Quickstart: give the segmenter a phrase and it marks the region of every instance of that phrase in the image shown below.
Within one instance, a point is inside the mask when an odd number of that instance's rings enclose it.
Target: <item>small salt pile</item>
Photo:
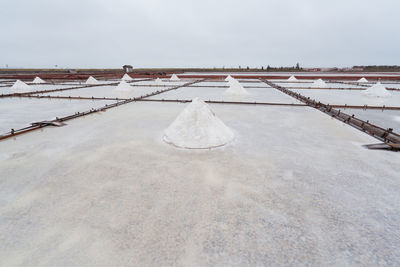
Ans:
[[[45,83],[45,81],[38,77],[34,77],[36,78],[32,81],[32,83],[37,84]]]
[[[230,81],[235,79],[230,75],[228,75],[225,79],[225,81]]]
[[[170,81],[180,81],[179,77],[175,74],[173,74],[170,79]]]
[[[321,79],[319,79],[313,82],[313,87],[319,88],[323,88],[327,87],[327,84]]]
[[[163,83],[161,79],[159,78],[158,77],[155,81],[156,84],[159,85]]]
[[[128,91],[132,90],[132,88],[126,81],[122,80],[115,88],[116,91]]]
[[[229,84],[229,88],[226,90],[225,90],[224,94],[237,95],[247,95],[249,94],[240,83],[240,82],[233,78],[227,83]]]
[[[288,78],[288,81],[298,81],[296,77],[292,75],[292,76]]]
[[[234,134],[231,129],[226,126],[213,112],[207,104],[198,98],[195,98],[178,116],[164,132],[164,141],[177,147],[193,149],[202,149],[222,146],[228,143],[234,139]]]
[[[13,85],[11,88],[12,90],[19,91],[28,91],[32,88],[31,87],[22,81],[21,80],[17,80]]]
[[[366,90],[365,89],[364,94],[365,96],[374,97],[382,97],[382,98],[391,96],[391,93],[379,82],[376,83],[376,84],[370,87]]]
[[[359,83],[364,82],[368,82],[368,80],[367,79],[363,77],[363,78],[360,79],[356,82],[361,82]]]
[[[122,80],[126,81],[130,81],[134,79],[132,78],[127,74],[123,74],[125,75],[122,77]]]
[[[99,84],[99,80],[98,82],[94,77],[90,76],[85,83],[90,85]]]

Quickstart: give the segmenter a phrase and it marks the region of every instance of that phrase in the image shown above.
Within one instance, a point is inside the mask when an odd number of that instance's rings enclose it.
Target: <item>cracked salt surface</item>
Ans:
[[[176,149],[161,141],[162,133],[186,105],[175,103],[132,103],[111,110],[70,121],[66,127],[47,128],[0,142],[0,265],[51,265],[107,266],[115,265],[398,265],[400,261],[400,229],[399,198],[400,182],[398,175],[400,171],[400,153],[366,150],[361,145],[378,141],[315,110],[305,107],[290,107],[210,105],[220,118],[235,131],[236,139],[231,145],[217,149],[200,151]]]

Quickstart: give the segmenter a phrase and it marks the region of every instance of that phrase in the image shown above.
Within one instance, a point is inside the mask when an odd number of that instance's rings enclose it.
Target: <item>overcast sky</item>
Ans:
[[[119,67],[124,64],[130,64],[136,67],[217,67],[245,66],[256,67],[269,65],[274,66],[291,66],[298,62],[303,66],[318,66],[322,67],[382,64],[400,65],[400,0],[232,0],[29,0],[1,0],[0,5],[0,68],[9,67],[85,67]]]

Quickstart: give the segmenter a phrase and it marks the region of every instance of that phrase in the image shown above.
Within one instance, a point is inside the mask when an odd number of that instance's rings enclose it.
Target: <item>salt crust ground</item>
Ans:
[[[94,266],[129,265],[357,265],[398,265],[400,261],[400,215],[398,211],[400,182],[398,178],[400,155],[396,153],[366,150],[360,146],[376,140],[317,111],[307,108],[276,107],[216,105],[211,106],[223,121],[235,129],[237,138],[231,145],[208,151],[190,151],[173,148],[161,141],[162,132],[183,108],[184,104],[150,103],[134,103],[105,112],[71,121],[68,126],[60,128],[48,128],[12,139],[0,143],[0,265]]]

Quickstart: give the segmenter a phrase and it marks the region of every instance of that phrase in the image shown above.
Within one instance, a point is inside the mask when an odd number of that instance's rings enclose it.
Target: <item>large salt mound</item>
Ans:
[[[376,84],[364,91],[364,95],[372,97],[390,97],[391,95],[383,85],[379,82]]]
[[[92,85],[97,84],[99,84],[99,82],[93,77],[91,76],[87,79],[86,84]]]
[[[35,78],[32,83],[38,84],[45,83],[45,81],[38,77],[35,77]]]
[[[179,77],[175,74],[173,74],[170,79],[172,81],[180,81]]]
[[[224,94],[239,95],[247,95],[249,94],[237,80],[233,79],[228,82],[229,86],[230,87],[226,90],[225,90]]]
[[[358,82],[368,82],[368,80],[367,79],[363,77],[364,78],[359,79]]]
[[[319,88],[323,88],[327,87],[327,84],[321,79],[319,79],[313,82],[313,87]]]
[[[22,81],[21,80],[17,80],[13,85],[11,88],[12,90],[19,91],[28,91],[32,88],[31,87]]]
[[[115,90],[118,91],[128,91],[132,90],[132,88],[126,81],[122,80],[116,87]]]
[[[133,80],[128,74],[124,74],[124,77],[123,75],[122,80],[126,81],[130,81]]]
[[[234,139],[234,134],[231,129],[226,126],[212,111],[208,105],[198,98],[195,98],[178,116],[172,124],[165,130],[163,139],[164,141],[177,147],[193,149],[202,149],[223,146]]]
[[[296,77],[292,75],[292,76],[288,78],[288,81],[298,81]]]

